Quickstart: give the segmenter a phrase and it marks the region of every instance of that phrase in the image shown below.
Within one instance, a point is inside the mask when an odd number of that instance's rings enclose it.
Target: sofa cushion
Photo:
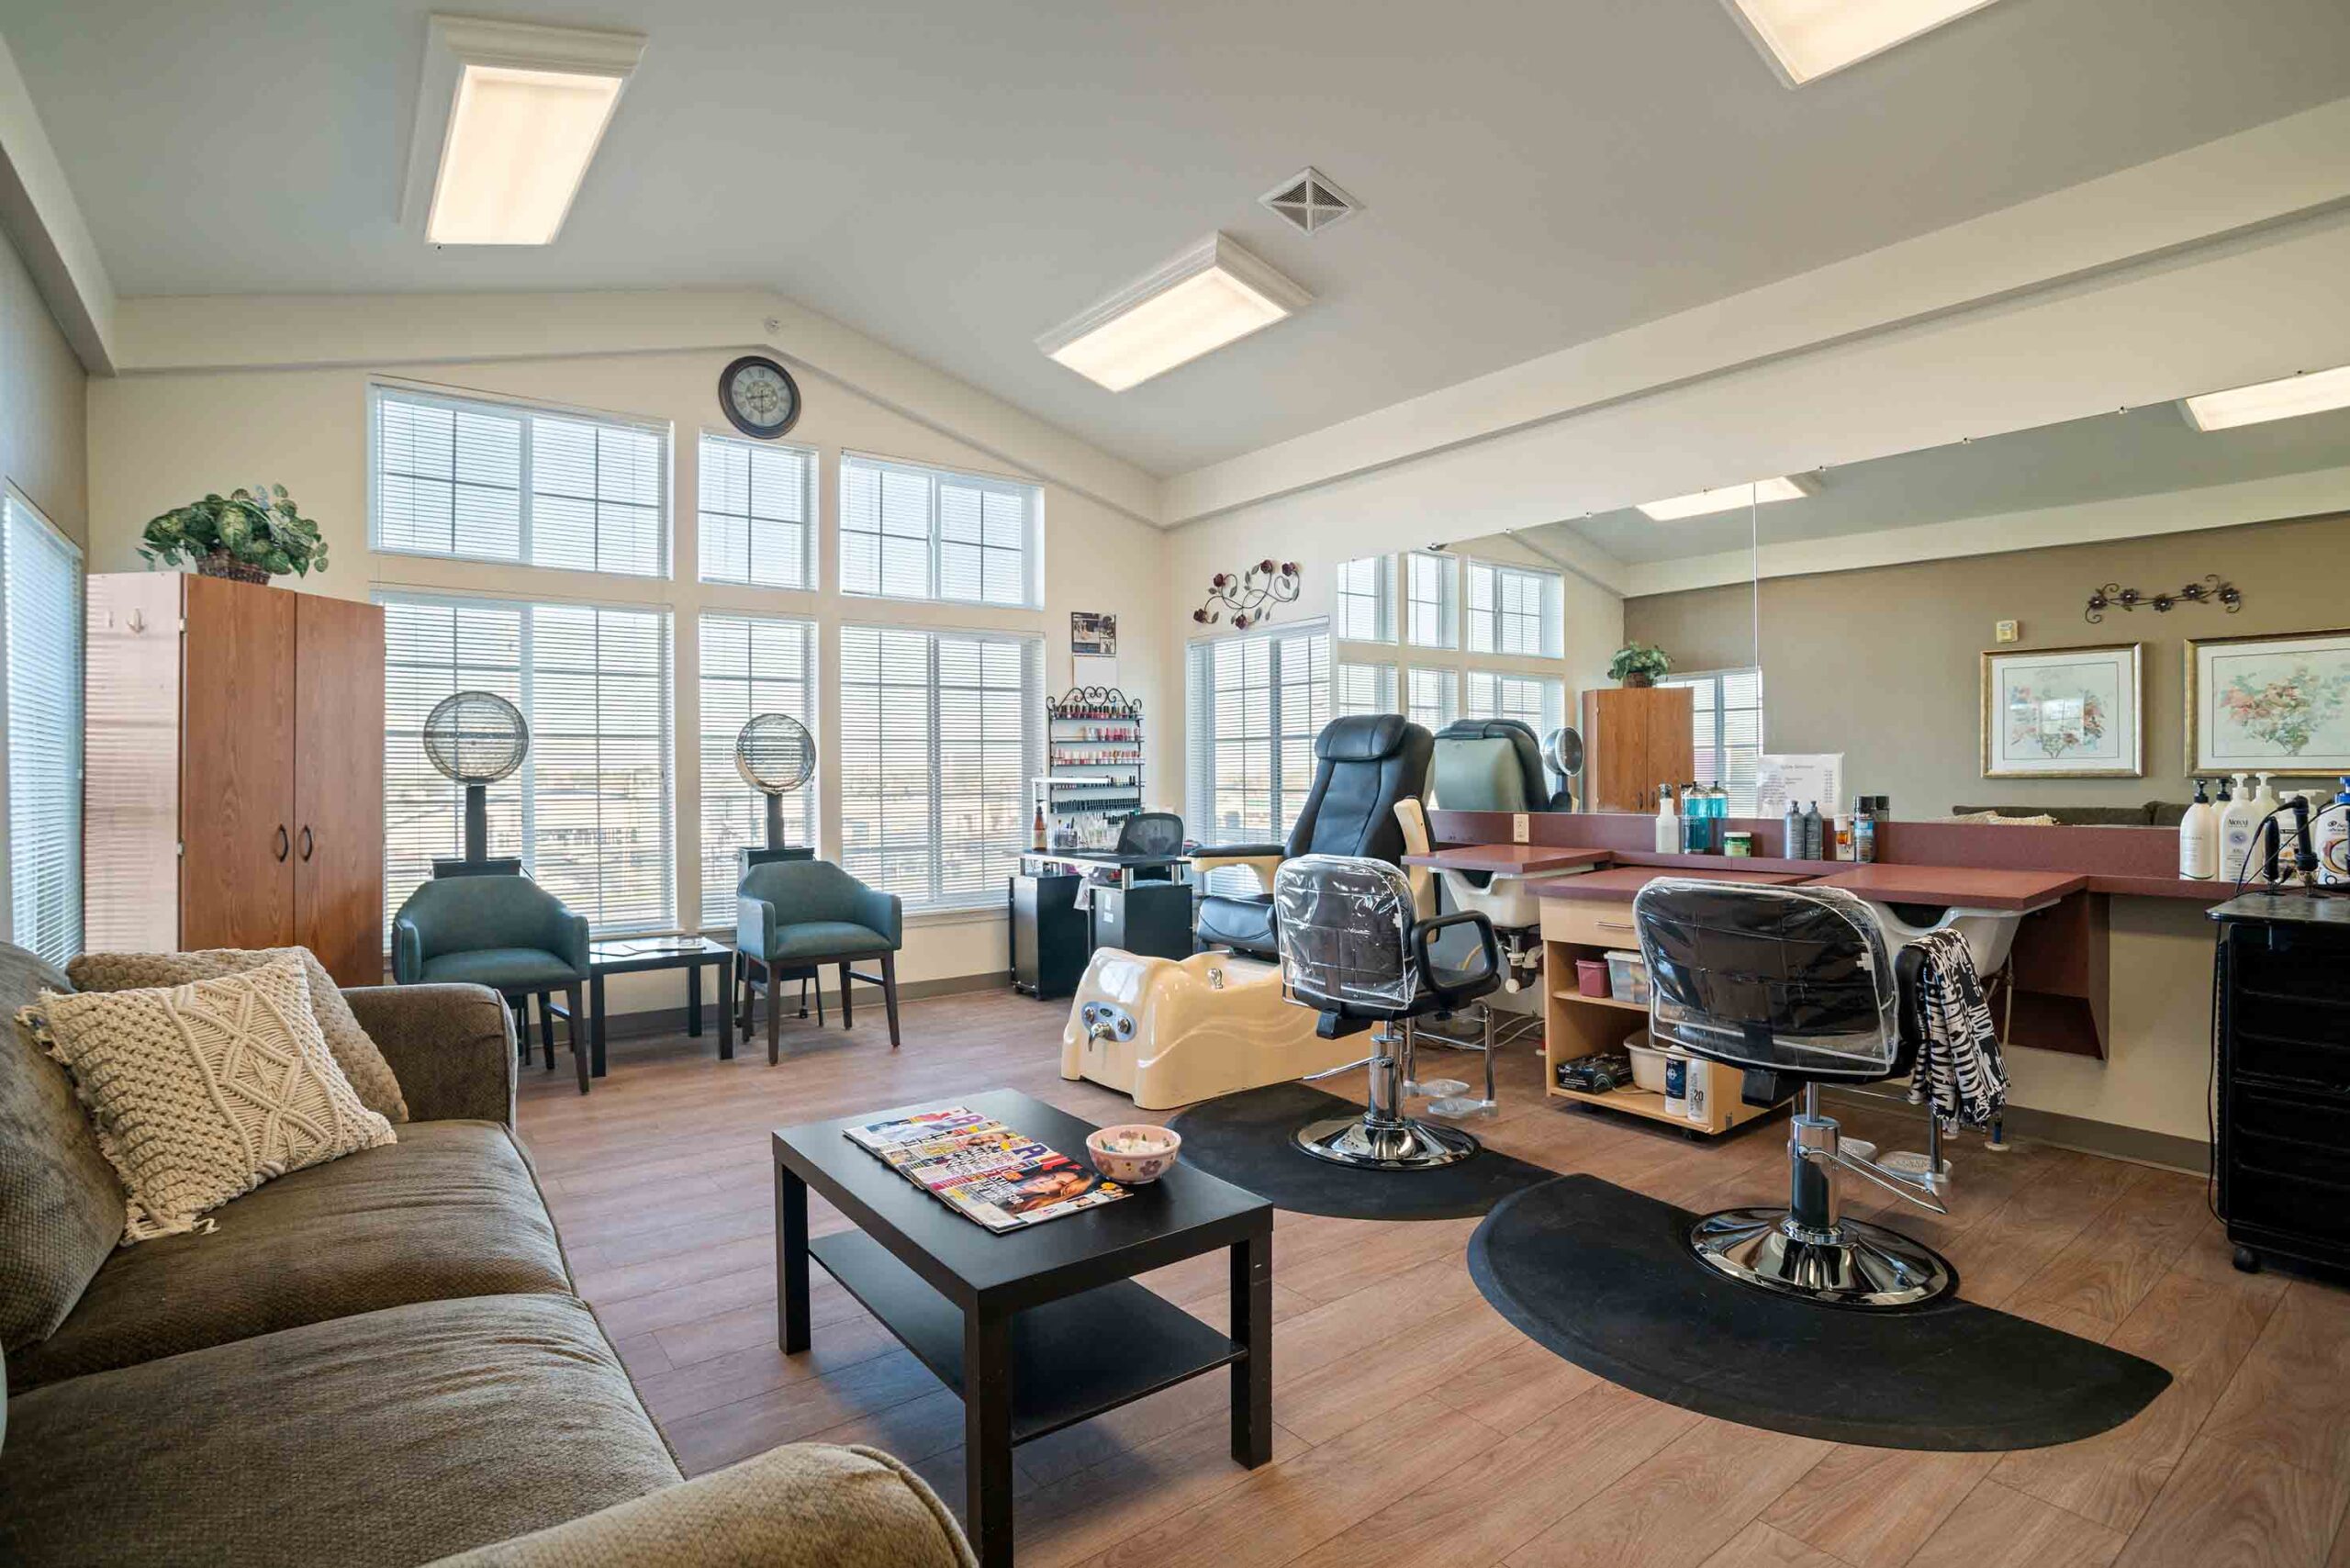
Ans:
[[[27,950],[0,944],[0,1350],[13,1351],[50,1333],[64,1319],[120,1239],[126,1204],[124,1190],[74,1094],[70,1076],[14,1018],[17,1008],[33,1003],[42,991],[71,991],[65,977]]]
[[[236,1564],[240,1568],[409,1565],[550,1526],[677,1482],[678,1471],[586,1305],[570,1295],[535,1294],[418,1303],[291,1329],[34,1390],[11,1400],[7,1447],[0,1450],[0,1559],[16,1564]]]
[[[562,989],[577,982],[581,978],[565,960],[552,953],[534,948],[492,947],[441,955],[423,961],[420,980],[433,983],[475,983],[503,990],[522,990],[535,988]]]
[[[80,1305],[53,1335],[10,1355],[11,1387],[24,1388],[334,1317],[434,1298],[565,1291],[571,1287],[551,1222],[518,1148],[503,1127],[491,1122],[408,1123],[397,1142],[282,1178],[214,1212],[214,1233],[163,1238],[118,1250],[85,1290]]]

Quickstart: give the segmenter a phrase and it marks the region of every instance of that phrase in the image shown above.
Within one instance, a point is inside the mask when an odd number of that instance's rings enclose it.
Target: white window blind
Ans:
[[[870,885],[900,895],[911,910],[1000,904],[1031,826],[1029,780],[1044,772],[1042,642],[1033,637],[847,625],[840,633],[842,866]]]
[[[1539,738],[1563,723],[1564,687],[1561,680],[1476,670],[1468,673],[1468,710],[1470,717],[1514,719],[1527,723]]]
[[[1723,784],[1729,795],[1730,815],[1752,815],[1756,808],[1759,759],[1762,753],[1762,672],[1754,667],[1685,674],[1658,681],[1661,686],[1687,688],[1693,691],[1693,769],[1697,782]]]
[[[83,947],[82,825],[84,618],[81,552],[13,493],[6,498],[0,613],[6,621],[6,747],[7,799],[6,857],[11,940],[61,967]]]
[[[1189,654],[1190,830],[1206,844],[1267,842],[1285,837],[1311,788],[1315,767],[1314,741],[1331,716],[1330,638],[1319,627],[1194,643]]]
[[[1041,492],[1038,487],[848,453],[842,457],[840,478],[841,589],[849,594],[1033,608],[1038,605]]]
[[[1453,557],[1416,551],[1405,558],[1409,615],[1408,641],[1420,647],[1452,648],[1459,646],[1457,622],[1459,562]]]
[[[734,741],[744,723],[755,714],[779,712],[798,720],[815,734],[816,627],[809,622],[736,614],[703,614],[699,622],[701,825],[701,924],[732,929],[736,918],[736,850],[766,843],[766,797],[744,780],[734,764]],[[811,846],[817,840],[817,779],[781,799],[787,843]]]
[[[434,703],[460,689],[491,690],[518,704],[532,729],[529,756],[514,776],[488,787],[489,855],[520,857],[528,872],[600,934],[673,928],[676,922],[669,616],[666,610],[384,594],[386,641],[386,880],[387,918],[431,872],[431,859],[463,852],[463,788],[434,770],[422,751],[421,727]]]
[[[1335,636],[1340,640],[1387,642],[1394,641],[1394,555],[1385,554],[1349,561],[1337,569]]]
[[[1460,684],[1458,671],[1422,667],[1406,671],[1406,717],[1434,733],[1458,718]]]
[[[1342,662],[1334,666],[1332,704],[1335,715],[1393,713],[1397,711],[1397,666],[1389,663],[1360,663]]]
[[[699,440],[698,501],[699,571],[700,580],[800,589],[815,587],[812,520],[816,514],[817,453],[806,448],[742,441],[704,433]]]
[[[484,399],[467,399],[378,386],[371,387],[371,547],[375,550],[644,577],[667,575],[668,434],[666,426]]]
[[[1469,651],[1558,658],[1563,652],[1562,579],[1559,574],[1532,568],[1472,561],[1469,569]]]

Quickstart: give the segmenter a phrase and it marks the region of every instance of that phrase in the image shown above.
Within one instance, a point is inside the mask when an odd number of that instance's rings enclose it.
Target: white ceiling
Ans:
[[[1161,474],[1181,471],[2331,100],[2350,82],[2350,6],[2340,0],[2009,0],[1799,93],[1783,87],[1717,0],[1585,0],[1372,7],[1355,0],[1097,0],[1089,5],[734,0],[489,0],[463,11],[643,30],[652,40],[560,241],[545,250],[434,252],[396,220],[430,1],[0,0],[0,21],[118,290],[127,295],[770,286]],[[1033,338],[1216,228],[1247,242],[1321,297],[1302,317],[1125,394],[1108,394],[1044,359]],[[1312,162],[1367,205],[1365,215],[1308,241],[1255,206],[1255,196]]]

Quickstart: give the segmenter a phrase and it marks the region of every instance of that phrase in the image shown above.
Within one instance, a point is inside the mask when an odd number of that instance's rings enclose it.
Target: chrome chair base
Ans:
[[[1292,1137],[1297,1148],[1315,1158],[1359,1168],[1396,1170],[1434,1169],[1457,1162],[1477,1153],[1481,1146],[1474,1137],[1461,1130],[1409,1120],[1374,1123],[1363,1115],[1326,1118],[1296,1129]]]
[[[1700,1260],[1735,1280],[1774,1293],[1826,1304],[1869,1308],[1900,1307],[1935,1299],[1953,1288],[1956,1275],[1946,1261],[1930,1249],[1884,1226],[1846,1218],[1826,1232],[1808,1232],[1792,1224],[1785,1208],[1742,1208],[1706,1215],[1692,1227],[1688,1243]]]

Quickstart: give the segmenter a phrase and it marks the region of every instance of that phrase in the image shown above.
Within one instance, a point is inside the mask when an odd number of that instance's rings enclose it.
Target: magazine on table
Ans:
[[[1013,1130],[991,1118],[958,1106],[846,1128],[845,1135],[959,1213],[996,1233],[1007,1232],[1126,1197],[1129,1190],[1102,1178],[1091,1169]]]

